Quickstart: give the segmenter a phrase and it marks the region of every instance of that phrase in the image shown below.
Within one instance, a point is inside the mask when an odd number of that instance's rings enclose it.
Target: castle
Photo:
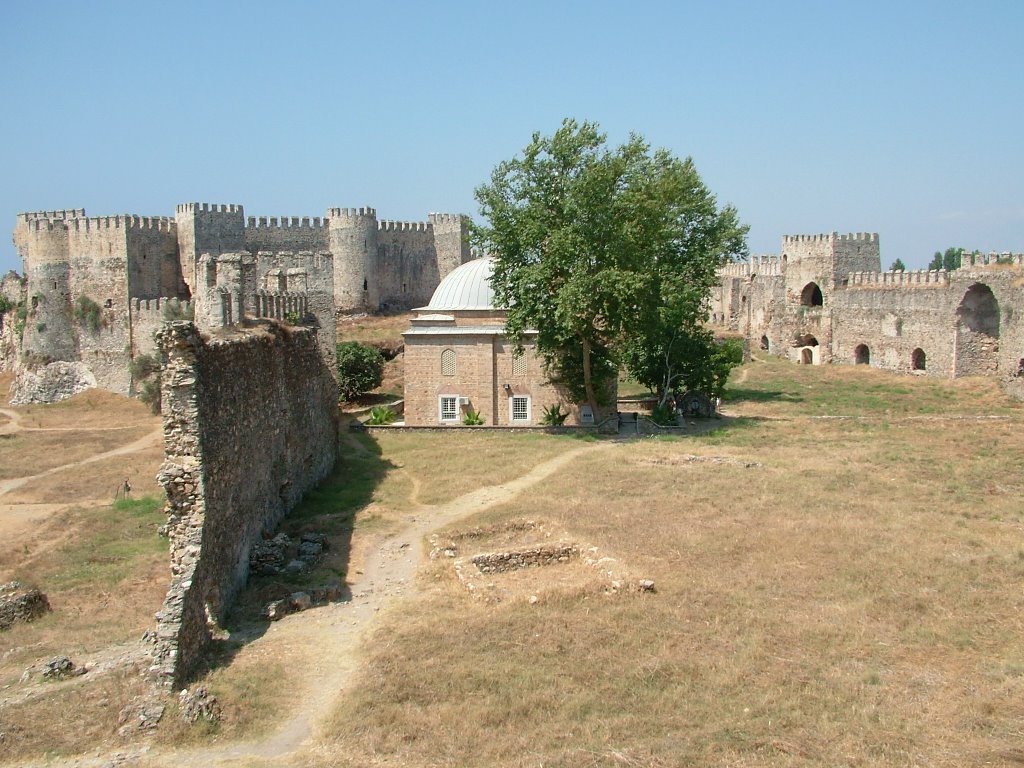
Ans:
[[[19,346],[14,402],[59,399],[92,385],[127,395],[135,390],[131,361],[154,351],[153,332],[168,318],[194,316],[203,328],[214,328],[235,323],[244,316],[314,320],[320,327],[319,341],[326,361],[333,363],[336,312],[399,309],[425,304],[444,275],[470,258],[467,238],[468,218],[460,214],[430,214],[426,222],[379,221],[373,208],[330,208],[325,217],[245,218],[242,205],[178,204],[174,218],[127,215],[89,218],[83,208],[18,214],[13,239],[24,266],[26,311],[19,328],[20,344],[11,344],[9,327],[7,347]]]
[[[720,285],[712,292],[710,312],[712,322],[743,334],[753,348],[809,364],[836,363],[868,365],[898,372],[947,377],[981,375],[999,377],[1014,394],[1024,394],[1024,262],[1024,254],[964,254],[961,268],[951,271],[882,271],[877,233],[833,234],[783,236],[781,253],[727,265],[720,270]]]

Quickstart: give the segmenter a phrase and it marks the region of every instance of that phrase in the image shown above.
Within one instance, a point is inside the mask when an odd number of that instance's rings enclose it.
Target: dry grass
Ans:
[[[368,661],[358,684],[341,702],[319,764],[570,766],[673,765],[1010,765],[1019,760],[1024,716],[1024,638],[1020,586],[1024,573],[1021,407],[1006,400],[990,381],[946,382],[843,368],[804,368],[776,362],[752,365],[727,408],[741,418],[724,431],[699,439],[642,441],[584,459],[565,476],[473,521],[485,524],[538,512],[657,582],[657,595],[605,595],[592,589],[565,590],[534,605],[518,602],[489,606],[468,598],[444,563],[432,565],[424,580],[427,594],[387,619],[364,648]],[[739,459],[734,462],[690,462],[689,454]],[[808,418],[832,413],[863,417],[856,419]]]
[[[336,329],[338,342],[355,341],[366,343],[384,342],[391,343],[400,343],[402,339],[401,334],[410,327],[413,313],[408,312],[391,315],[374,315],[352,316],[340,319],[337,324]]]

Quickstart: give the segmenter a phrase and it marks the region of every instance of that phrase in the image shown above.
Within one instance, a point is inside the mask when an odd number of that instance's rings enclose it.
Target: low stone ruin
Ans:
[[[530,567],[539,567],[564,563],[580,557],[580,548],[573,544],[565,544],[553,546],[538,546],[515,551],[477,554],[469,559],[483,574],[500,573]]]
[[[5,630],[17,621],[30,622],[45,614],[51,610],[47,597],[40,590],[32,588],[26,588],[18,582],[13,581],[8,583],[0,584],[0,630]]]
[[[327,535],[320,533],[302,533],[298,543],[282,532],[270,539],[264,539],[255,543],[250,551],[250,573],[263,576],[274,576],[282,573],[297,574],[311,570],[318,562],[323,552],[329,548]]]
[[[335,581],[318,588],[292,593],[288,597],[270,602],[264,609],[264,615],[271,621],[276,621],[290,614],[300,612],[314,606],[327,604],[338,600],[344,591],[341,583]]]
[[[199,686],[190,691],[189,689],[182,689],[179,694],[178,702],[179,706],[179,716],[185,723],[194,724],[201,719],[211,723],[218,722],[221,718],[221,710],[217,700],[205,687]]]

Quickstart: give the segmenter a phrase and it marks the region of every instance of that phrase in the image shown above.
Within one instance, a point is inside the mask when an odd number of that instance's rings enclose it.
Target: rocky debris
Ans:
[[[30,370],[28,366],[16,365],[16,376],[10,392],[10,403],[14,405],[37,403],[51,403],[66,399],[85,390],[96,387],[96,378],[88,366],[81,362],[56,361]]]
[[[26,588],[17,581],[0,584],[0,630],[6,629],[17,621],[30,622],[51,610],[46,595],[36,588]]]
[[[655,592],[655,581],[648,579],[642,579],[637,582],[637,590],[640,592]]]
[[[314,568],[321,556],[329,547],[328,537],[322,533],[308,532],[302,534],[298,543],[283,533],[279,533],[271,539],[265,539],[257,542],[250,551],[250,572],[258,575],[272,576],[284,573],[293,575],[303,573]]]
[[[331,582],[323,586],[306,591],[294,592],[286,598],[270,602],[264,609],[264,615],[271,621],[277,621],[289,614],[303,611],[317,605],[323,605],[337,600],[343,595],[343,586],[338,582]]]
[[[86,673],[86,669],[77,667],[69,657],[65,656],[55,656],[48,661],[45,665],[41,675],[44,679],[53,680],[58,680],[70,677],[79,676]]]
[[[500,573],[530,567],[538,567],[567,562],[580,556],[580,548],[573,544],[568,544],[549,547],[542,546],[511,552],[487,553],[474,556],[469,560],[483,573]]]
[[[727,456],[705,456],[688,454],[674,457],[657,457],[641,459],[636,464],[650,466],[679,466],[685,464],[707,463],[711,464],[740,466],[746,468],[754,468],[762,466],[759,462],[746,461]]]
[[[165,710],[165,705],[155,693],[136,697],[121,710],[118,721],[119,725],[117,732],[120,737],[130,737],[141,732],[148,732],[154,730],[162,718]]]
[[[202,719],[211,723],[218,722],[221,717],[221,710],[217,699],[204,687],[200,686],[191,691],[187,689],[182,689],[179,694],[179,711],[181,719],[187,723],[193,724]]]

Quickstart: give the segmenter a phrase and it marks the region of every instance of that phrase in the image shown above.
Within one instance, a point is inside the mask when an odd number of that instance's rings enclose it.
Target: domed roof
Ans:
[[[490,282],[493,270],[493,261],[489,256],[462,264],[446,276],[435,290],[429,303],[425,309],[432,310],[493,310],[494,297]]]

